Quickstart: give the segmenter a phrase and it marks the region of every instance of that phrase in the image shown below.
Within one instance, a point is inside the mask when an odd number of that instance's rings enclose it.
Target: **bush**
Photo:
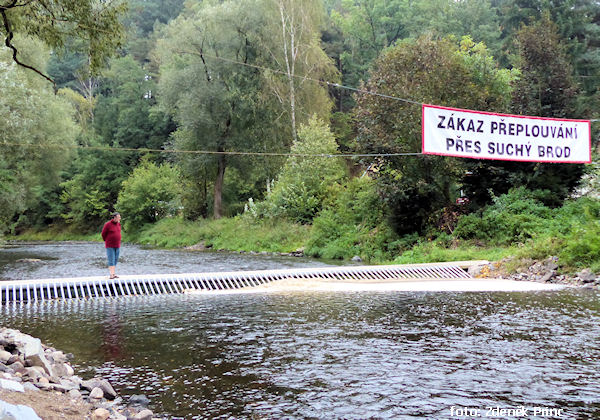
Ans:
[[[180,199],[179,174],[178,170],[166,164],[158,166],[150,161],[143,161],[123,183],[117,202],[116,207],[122,213],[126,225],[137,229],[147,223],[153,223],[167,216],[172,216],[178,211]]]
[[[296,156],[291,156],[285,164],[280,175],[274,185],[272,191],[267,197],[264,203],[257,203],[254,210],[258,215],[270,217],[285,217],[304,224],[309,223],[321,209],[329,188],[342,180],[345,176],[345,168],[341,160],[328,157],[326,155],[334,154],[337,150],[335,139],[328,126],[316,118],[312,118],[307,125],[302,125],[298,133],[298,141],[293,144],[290,153]],[[326,156],[302,156],[320,154]]]
[[[453,234],[456,238],[467,239],[476,239],[492,241],[498,244],[507,245],[516,242],[523,242],[531,238],[536,234],[548,230],[551,219],[552,209],[544,206],[540,200],[536,198],[541,196],[540,192],[533,192],[521,187],[513,190],[508,193],[495,198],[493,204],[484,209],[481,213],[462,216]]]
[[[390,244],[394,243],[395,236],[391,230],[384,222],[384,209],[375,188],[375,182],[368,178],[358,178],[350,181],[344,186],[338,186],[336,190],[332,191],[333,195],[318,216],[314,219],[312,231],[305,250],[308,255],[331,259],[353,258],[356,254],[367,260],[382,260],[389,259]]]

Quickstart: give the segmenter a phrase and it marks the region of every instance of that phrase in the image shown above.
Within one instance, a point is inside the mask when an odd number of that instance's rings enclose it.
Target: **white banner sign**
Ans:
[[[423,105],[422,134],[422,153],[430,154],[470,158],[538,162],[575,163],[591,163],[591,128],[589,120],[554,119],[490,113],[460,109],[427,105]]]

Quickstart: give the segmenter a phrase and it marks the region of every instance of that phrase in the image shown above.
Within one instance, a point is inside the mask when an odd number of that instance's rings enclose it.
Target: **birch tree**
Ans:
[[[313,114],[327,119],[332,105],[328,93],[326,83],[319,82],[337,82],[338,74],[332,61],[324,52],[320,44],[320,32],[325,15],[322,0],[264,0],[265,20],[262,36],[262,45],[269,53],[269,69],[264,71],[269,87],[283,108],[280,117],[285,114],[289,117],[292,139],[297,142],[297,128],[299,123],[306,123]]]

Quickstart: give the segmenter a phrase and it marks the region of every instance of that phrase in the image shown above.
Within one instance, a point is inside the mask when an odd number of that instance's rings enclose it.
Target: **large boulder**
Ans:
[[[0,400],[0,420],[42,420],[35,412],[32,408],[22,405],[16,405],[10,404]]]
[[[24,392],[24,389],[22,384],[15,381],[3,379],[0,379],[0,389],[1,389],[18,392]]]
[[[51,365],[45,356],[44,350],[42,346],[41,340],[22,333],[20,331],[12,329],[4,329],[0,331],[0,343],[5,349],[14,347],[17,352],[23,355],[27,366],[39,366],[43,368],[49,376],[55,376]]]

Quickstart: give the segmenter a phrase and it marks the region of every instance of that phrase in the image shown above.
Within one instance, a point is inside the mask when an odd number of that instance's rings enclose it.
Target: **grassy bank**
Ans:
[[[187,221],[180,218],[174,218],[164,219],[153,225],[149,225],[137,232],[125,233],[128,241],[165,248],[175,248],[199,245],[203,247],[219,250],[242,251],[291,252],[303,247],[310,230],[309,226],[290,223],[283,220],[275,221],[261,221],[251,222],[246,219],[237,217],[215,220]]]
[[[319,258],[348,260],[357,255],[367,264],[395,263],[401,264],[469,260],[483,260],[498,261],[512,256],[511,266],[516,269],[534,261],[556,256],[562,273],[568,274],[587,268],[600,272],[600,201],[587,198],[569,201],[559,208],[550,208],[534,197],[524,195],[523,190],[516,190],[498,198],[493,204],[478,212],[462,216],[452,234],[435,232],[429,235],[397,237],[384,223],[365,225],[363,216],[359,221],[338,217],[342,212],[326,212],[311,225],[304,225],[281,219],[256,218],[240,216],[215,220],[187,221],[181,218],[168,218],[135,231],[125,226],[122,238],[127,242],[166,248],[180,248],[194,246],[198,249],[287,253],[303,249],[306,255]],[[100,233],[82,234],[74,230],[52,227],[39,231],[29,231],[8,239],[27,240],[100,240]]]
[[[34,241],[101,241],[100,232],[94,233],[83,233],[71,227],[59,226],[50,226],[42,229],[38,229],[32,228],[21,232],[17,235],[9,235],[4,237],[5,240]]]
[[[469,241],[455,241],[451,244],[445,244],[438,240],[400,240],[374,251],[374,234],[365,234],[362,238],[354,233],[343,236],[347,243],[345,248],[339,245],[340,238],[324,243],[322,248],[315,246],[313,239],[312,226],[294,223],[284,220],[256,220],[238,217],[215,220],[188,221],[181,218],[167,218],[136,231],[124,227],[123,232],[123,240],[129,243],[152,246],[169,249],[191,247],[203,248],[215,250],[270,252],[289,253],[305,248],[307,256],[340,259],[350,259],[356,254],[369,263],[401,263],[401,264],[478,259],[497,260],[515,253],[514,247],[498,247],[478,246]],[[81,233],[69,228],[52,226],[42,230],[28,230],[6,239],[29,241],[72,241],[77,240],[100,241],[100,233]],[[337,251],[333,254],[329,251],[333,248]]]

